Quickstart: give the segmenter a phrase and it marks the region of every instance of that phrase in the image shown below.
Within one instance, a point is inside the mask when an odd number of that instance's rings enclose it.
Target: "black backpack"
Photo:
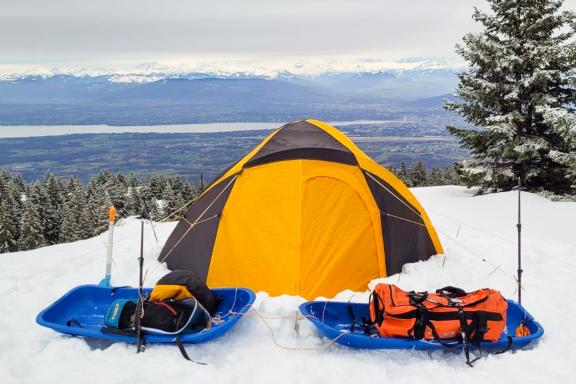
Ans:
[[[160,334],[179,334],[183,332],[188,332],[202,330],[207,326],[210,319],[209,313],[200,305],[194,297],[177,301],[150,302],[146,300],[143,304],[143,314],[141,320],[141,326],[143,331],[147,333]],[[105,323],[108,327],[117,329],[121,331],[134,330],[136,326],[136,321],[135,317],[137,301],[120,299],[113,302],[109,307],[105,316]]]
[[[204,309],[211,313],[215,310],[218,301],[214,294],[206,285],[203,280],[192,272],[185,270],[176,270],[167,274],[159,279],[149,297],[150,301],[160,302],[172,299],[176,300],[180,300],[192,297],[196,298]]]

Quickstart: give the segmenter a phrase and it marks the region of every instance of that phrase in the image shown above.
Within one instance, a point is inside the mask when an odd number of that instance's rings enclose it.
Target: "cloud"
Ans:
[[[0,0],[0,65],[92,65],[103,62],[171,62],[211,58],[224,60],[253,58],[334,57],[361,55],[367,58],[371,55],[393,59],[416,56],[454,57],[454,45],[465,33],[478,28],[471,20],[472,6],[484,3],[477,0],[412,0],[403,2],[378,0],[223,0],[219,1],[161,0],[106,0],[90,1],[64,0]],[[576,5],[576,0],[568,0],[567,5]]]

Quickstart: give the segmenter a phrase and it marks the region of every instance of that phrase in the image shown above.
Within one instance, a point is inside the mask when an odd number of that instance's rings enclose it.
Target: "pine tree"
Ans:
[[[93,227],[92,233],[96,234],[106,229],[107,217],[107,213],[109,202],[105,188],[106,179],[99,175],[89,180],[86,191],[87,205],[87,209],[90,214]]]
[[[146,203],[146,205],[148,212],[147,212],[149,216],[142,216],[153,220],[159,220],[163,218],[163,216],[161,212],[161,208],[163,205],[163,201],[159,199],[154,198],[153,197],[151,201]]]
[[[181,194],[183,190],[184,186],[184,184],[181,179],[180,176],[176,176],[172,178],[169,181],[173,191],[177,194]]]
[[[14,222],[13,218],[10,217],[10,211],[7,206],[6,202],[0,200],[0,253],[11,252],[17,250],[17,240],[15,236],[16,230],[16,226]]]
[[[164,189],[162,203],[163,201],[162,208],[162,213],[164,217],[170,215],[178,208],[176,199],[177,195],[174,192],[170,184],[171,183],[167,183]]]
[[[140,215],[142,211],[142,204],[140,196],[140,190],[139,192],[140,187],[137,178],[132,172],[129,176],[128,187],[126,201],[126,209],[129,215]]]
[[[12,184],[12,177],[10,173],[6,170],[4,168],[0,173],[0,201],[1,201],[5,200],[8,194],[11,194]]]
[[[105,187],[109,197],[110,201],[114,206],[117,210],[119,218],[126,216],[126,198],[128,194],[128,186],[124,177],[124,176],[118,173],[114,175],[108,182]]]
[[[485,13],[476,9],[472,18],[483,25],[484,30],[479,33],[465,35],[462,44],[457,46],[457,52],[468,62],[469,70],[459,75],[460,82],[456,92],[459,99],[445,104],[446,109],[456,112],[477,128],[471,129],[448,127],[449,131],[459,139],[461,144],[472,152],[473,160],[461,163],[459,169],[466,183],[479,185],[482,190],[507,190],[515,185],[519,176],[524,184],[533,189],[544,189],[556,192],[567,192],[570,188],[570,167],[565,161],[573,149],[562,134],[564,127],[555,120],[545,117],[553,111],[561,111],[572,115],[576,94],[576,44],[573,40],[576,16],[573,12],[560,12],[563,1],[551,0],[488,0],[492,13]]]
[[[69,180],[67,187],[67,194],[62,213],[63,219],[59,240],[61,242],[71,242],[89,237],[93,232],[93,223],[87,207],[87,199],[82,184],[78,178],[74,177]]]
[[[27,199],[31,200],[32,204],[37,208],[44,234],[47,230],[46,210],[46,207],[49,202],[42,184],[36,182],[29,186],[29,190],[27,195]]]
[[[186,182],[183,187],[182,193],[181,193],[184,203],[189,203],[189,202],[197,197],[198,193],[196,189],[192,183],[188,182]]]
[[[19,241],[19,250],[29,250],[38,248],[46,244],[43,233],[43,229],[41,223],[41,219],[39,215],[37,207],[33,203],[31,199],[27,199],[24,205],[23,213],[20,225],[21,235]]]
[[[460,183],[458,179],[457,173],[454,166],[446,166],[444,169],[443,176],[445,186],[446,185],[459,185]]]
[[[79,234],[78,216],[76,216],[73,207],[73,203],[69,202],[65,202],[63,209],[63,222],[61,227],[61,231],[59,235],[59,243],[68,242],[72,242],[80,239]]]
[[[445,183],[444,177],[442,172],[440,168],[436,167],[433,167],[429,174],[427,184],[433,186],[437,186],[444,185]]]
[[[546,123],[557,128],[558,135],[561,137],[565,145],[564,150],[551,150],[549,156],[555,161],[569,168],[566,177],[570,182],[572,190],[576,190],[576,114],[570,113],[565,109],[561,108],[552,109],[550,108],[544,111],[543,118]]]
[[[415,187],[425,186],[427,183],[427,174],[425,166],[422,161],[418,161],[409,168],[408,173],[408,178],[410,181],[410,186]]]
[[[59,236],[61,229],[63,218],[62,216],[65,193],[64,194],[65,189],[61,182],[53,173],[49,172],[46,175],[43,181],[43,188],[47,199],[44,205],[45,215],[44,238],[48,244],[57,244],[59,241]]]
[[[11,176],[7,172],[3,172],[0,176],[0,204],[3,204],[6,215],[5,219],[6,221],[6,228],[10,230],[11,235],[16,242],[20,236],[19,219],[21,215],[22,207],[22,203],[20,199],[16,198],[19,194],[15,192]]]
[[[162,175],[157,174],[153,174],[150,178],[149,183],[150,192],[152,193],[152,197],[153,197],[157,199],[162,199],[163,192],[167,182],[165,177]]]
[[[396,174],[398,178],[408,186],[412,186],[411,183],[408,173],[408,170],[404,161],[402,161],[400,166],[397,170]]]

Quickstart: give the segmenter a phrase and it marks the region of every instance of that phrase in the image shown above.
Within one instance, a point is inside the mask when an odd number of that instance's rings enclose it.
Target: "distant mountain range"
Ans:
[[[83,75],[59,73],[5,75],[0,78],[0,125],[76,124],[142,125],[234,121],[283,121],[308,117],[315,117],[330,120],[379,119],[396,118],[404,114],[433,110],[442,113],[442,99],[453,91],[458,81],[453,68],[439,66],[414,66],[387,70],[308,73],[276,72],[273,76],[239,72],[226,73],[198,72],[159,72]]]

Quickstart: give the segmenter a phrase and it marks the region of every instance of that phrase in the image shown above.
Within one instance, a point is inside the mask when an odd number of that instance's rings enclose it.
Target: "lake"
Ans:
[[[285,123],[279,122],[236,122],[232,123],[209,123],[193,124],[171,125],[145,126],[119,126],[97,125],[69,125],[47,126],[43,125],[37,126],[0,126],[0,138],[30,137],[47,136],[54,136],[70,134],[103,133],[200,133],[263,130],[269,130],[277,128]],[[340,127],[352,125],[392,123],[398,121],[382,120],[360,120],[356,121],[342,121],[329,123]]]

